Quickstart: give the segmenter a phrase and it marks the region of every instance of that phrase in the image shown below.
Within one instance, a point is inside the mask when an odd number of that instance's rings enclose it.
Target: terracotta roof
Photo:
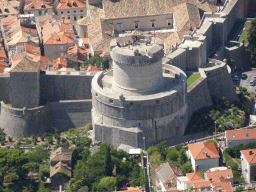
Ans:
[[[248,190],[246,191],[241,191],[244,192],[256,192],[256,190]]]
[[[138,189],[134,188],[135,189],[131,189],[119,191],[116,192],[142,192],[142,189]]]
[[[36,29],[24,27],[21,27],[22,31],[27,33],[28,34],[29,33],[37,35],[38,34]]]
[[[228,179],[233,178],[233,176],[232,169],[228,169],[226,170],[216,170],[211,172],[210,170],[206,171],[207,176],[208,180],[212,179],[212,181],[216,181],[220,179],[222,177],[224,179]]]
[[[0,73],[3,73],[5,69],[6,68],[10,66],[4,61],[0,60]]]
[[[82,2],[78,0],[61,0],[58,5],[57,8],[58,9],[68,9],[77,8],[81,8],[86,7],[86,3]]]
[[[66,34],[60,34],[58,35],[53,35],[48,38],[44,43],[46,45],[52,44],[57,45],[55,44],[62,45],[69,44],[73,44],[73,38],[70,37],[65,35]]]
[[[0,3],[0,15],[16,15],[18,14],[18,10],[16,9],[10,4],[8,0],[1,0]]]
[[[36,62],[34,62],[30,60],[25,57],[24,58],[14,63],[13,62],[11,68],[10,72],[37,72],[40,66],[40,63]]]
[[[232,192],[233,190],[232,189],[231,182],[229,182],[225,180],[217,182],[214,182],[212,183],[214,187],[220,187],[221,186],[224,191],[228,192]]]
[[[190,181],[199,180],[199,179],[203,179],[203,178],[199,172],[194,172],[192,173],[186,173],[186,175]]]
[[[203,187],[211,186],[211,182],[209,181],[204,181],[206,180],[199,182],[194,182],[194,188],[198,188]]]
[[[36,55],[33,57],[33,61],[36,62],[49,63],[49,58],[44,56]]]
[[[191,3],[196,4],[196,0],[166,0],[162,1],[150,0],[125,0],[115,1],[103,0],[104,16],[105,19],[129,18],[132,17],[147,16],[163,14],[172,14],[174,9],[172,8],[179,4],[187,2]]]
[[[54,166],[50,168],[50,177],[52,177],[61,170],[67,174],[67,175],[71,176],[71,167],[70,167],[66,164],[60,161],[61,162],[59,162]]]
[[[0,50],[0,58],[2,58],[6,59],[7,58],[6,54],[4,50]]]
[[[33,10],[48,9],[52,9],[52,3],[50,2],[48,2],[44,0],[34,0],[34,1],[26,5],[25,4],[24,10]]]
[[[89,43],[89,38],[82,38],[84,45],[88,45]]]
[[[72,154],[72,152],[68,150],[63,147],[59,147],[59,148],[52,152],[51,157],[50,155],[50,160],[53,161],[58,161],[67,160],[71,160]]]
[[[226,130],[225,132],[227,141],[228,140],[243,140],[252,139],[256,139],[256,129],[237,129],[235,130]]]
[[[67,66],[67,61],[63,58],[58,58],[57,60],[53,60],[53,66],[54,70],[57,70],[61,68],[66,68]]]
[[[251,164],[256,164],[256,149],[249,149],[245,150],[241,150],[241,152],[244,156],[250,165]]]
[[[198,143],[188,144],[188,147],[192,155],[195,160],[206,159],[220,158],[220,157],[216,148],[213,142],[201,142],[203,143]]]
[[[40,47],[34,47],[34,46],[27,43],[25,43],[25,47],[27,52],[35,55],[40,55]]]
[[[11,0],[7,1],[10,3],[12,7],[16,8],[17,6],[17,9],[20,5],[20,2],[15,0],[13,0],[9,1]]]
[[[101,70],[91,65],[90,64],[87,68],[87,71],[92,71],[90,72],[95,71],[96,72],[101,71]]]
[[[87,56],[87,51],[85,47],[80,46],[76,44],[74,46],[70,47],[69,46],[68,53],[69,55],[73,55],[80,54],[86,56]]]

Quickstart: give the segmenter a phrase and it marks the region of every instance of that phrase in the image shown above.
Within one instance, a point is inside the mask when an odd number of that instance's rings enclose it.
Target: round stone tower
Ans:
[[[113,69],[105,73],[101,72],[95,75],[92,81],[92,98],[93,102],[92,115],[92,119],[95,135],[95,139],[102,142],[110,143],[117,147],[123,144],[142,148],[151,144],[174,137],[183,135],[187,122],[186,82],[187,80],[185,73],[178,68],[170,65],[162,65],[162,59],[164,55],[163,48],[163,42],[159,39],[148,36],[144,36],[134,42],[132,39],[128,44],[121,46],[115,39],[111,43],[111,57],[113,61]]]

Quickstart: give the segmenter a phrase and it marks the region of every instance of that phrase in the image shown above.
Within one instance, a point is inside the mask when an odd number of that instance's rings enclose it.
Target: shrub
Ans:
[[[13,139],[10,135],[8,138],[9,142],[12,142]]]

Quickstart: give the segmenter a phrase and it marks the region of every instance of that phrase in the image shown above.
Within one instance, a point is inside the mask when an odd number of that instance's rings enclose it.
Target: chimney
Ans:
[[[115,185],[115,192],[117,192],[117,187]]]
[[[62,185],[59,185],[59,192],[62,192]]]
[[[62,19],[64,25],[64,23],[65,17],[63,15]]]
[[[252,155],[253,153],[251,149],[249,151],[249,155]]]

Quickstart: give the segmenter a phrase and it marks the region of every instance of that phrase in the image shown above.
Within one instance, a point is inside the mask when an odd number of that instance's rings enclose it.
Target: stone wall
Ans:
[[[188,111],[188,115],[189,117],[193,114],[192,113],[203,107],[212,105],[212,102],[209,89],[207,83],[207,77],[202,69],[199,69],[199,70],[201,77],[191,85],[188,87],[187,92]]]
[[[68,48],[72,46],[73,46],[73,42],[72,44],[64,44],[66,45],[61,44],[63,45],[59,44],[61,45],[55,44],[57,45],[51,44],[45,44],[44,47],[44,54],[47,58],[48,56],[50,60],[55,60],[60,57],[65,57],[67,54]]]
[[[13,108],[9,106],[8,106],[3,102],[1,102],[0,128],[4,128],[5,133],[13,137],[17,137],[21,135],[26,136],[31,136],[32,134],[37,135],[42,135],[46,130],[51,128],[51,124],[49,118],[49,110],[47,106],[42,106],[34,108],[28,109],[23,109]]]
[[[5,103],[9,103],[11,102],[10,93],[11,90],[10,85],[10,76],[8,75],[3,75],[5,76],[0,76],[0,101],[4,101]]]
[[[232,63],[233,67],[247,66],[248,68],[250,65],[250,59],[245,47],[243,43],[238,42],[234,41],[231,41],[227,43],[225,47],[225,58],[226,58],[230,61],[232,58],[234,61],[234,63]]]
[[[48,102],[50,102],[62,100],[74,100],[91,99],[91,81],[93,77],[93,73],[92,75],[79,75],[80,73],[78,72],[74,75],[67,75],[63,75],[60,73],[56,72],[51,75],[41,75],[40,79],[41,97],[41,103],[44,104]]]
[[[203,68],[204,71],[207,77],[207,81],[208,87],[210,91],[210,94],[215,96],[220,99],[224,96],[230,103],[237,99],[237,94],[236,94],[232,79],[231,78],[231,70],[229,66],[227,66],[227,64],[217,60],[212,59],[210,60],[209,58],[209,61],[215,63],[216,65],[212,67],[207,68]]]
[[[91,112],[92,104],[91,100],[74,100],[72,101],[70,100],[68,101],[52,102],[48,103],[50,117],[51,123],[53,128],[56,128],[61,131],[66,131],[71,128],[77,128],[82,127],[89,123],[91,123]]]

